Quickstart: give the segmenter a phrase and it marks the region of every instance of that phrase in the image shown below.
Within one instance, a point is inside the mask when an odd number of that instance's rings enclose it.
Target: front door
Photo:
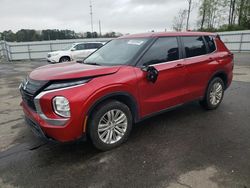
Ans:
[[[138,79],[138,90],[140,98],[141,115],[142,117],[165,109],[183,103],[183,97],[187,92],[185,84],[186,78],[186,69],[184,65],[184,60],[180,59],[180,51],[176,37],[164,37],[162,38],[158,38],[155,42],[145,54],[142,58],[139,64],[141,66],[145,65],[152,66],[158,70],[158,77],[155,83],[148,81],[146,77],[147,72],[146,72],[139,68],[136,68],[136,72]]]

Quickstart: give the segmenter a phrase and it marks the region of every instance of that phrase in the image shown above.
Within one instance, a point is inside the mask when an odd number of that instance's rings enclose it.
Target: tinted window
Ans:
[[[188,57],[192,57],[206,54],[207,53],[206,51],[206,47],[204,42],[202,36],[193,37],[193,36],[191,37],[182,37],[184,47],[187,59]]]
[[[93,43],[93,48],[96,49],[97,49],[103,46],[103,44],[99,43]]]
[[[86,49],[97,49],[101,47],[103,45],[100,43],[86,43],[85,45]]]
[[[95,49],[95,48],[94,44],[90,43],[86,43],[86,45],[85,43],[86,49]]]
[[[85,44],[79,44],[75,46],[75,49],[78,50],[84,50],[85,48]]]
[[[180,59],[179,58],[179,51],[177,39],[176,37],[167,37],[163,38],[159,38],[150,48],[143,57],[142,59],[142,63],[145,64],[154,64],[158,63],[171,61]]]
[[[216,47],[213,37],[209,36],[206,36],[204,37],[207,43],[208,47],[209,54],[210,53],[211,53],[215,51],[216,49]]]

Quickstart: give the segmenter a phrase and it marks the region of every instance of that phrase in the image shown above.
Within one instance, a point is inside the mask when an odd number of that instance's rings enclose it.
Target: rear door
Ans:
[[[85,44],[86,48],[84,55],[84,59],[85,58],[89,55],[95,51],[99,48],[100,48],[100,44],[102,43],[87,43]]]
[[[215,66],[216,62],[216,61],[213,60],[212,56],[208,55],[209,51],[208,53],[207,45],[205,41],[203,36],[184,36],[182,37],[181,37],[184,55],[185,59],[184,63],[187,71],[187,78],[186,83],[189,91],[185,97],[184,95],[184,100],[187,101],[198,99],[198,98],[203,97],[208,81],[209,77],[211,73],[211,69]]]
[[[72,58],[75,60],[81,60],[85,57],[86,45],[83,43],[79,44],[78,44],[74,47],[75,49],[76,50],[72,51]]]
[[[157,81],[155,83],[149,82],[146,78],[146,73],[139,68],[135,68],[138,79],[138,90],[140,98],[141,115],[144,116],[160,111],[183,102],[182,97],[186,92],[185,82],[186,78],[186,70],[184,65],[184,61],[181,57],[180,49],[178,43],[177,37],[164,37],[162,38],[158,38],[145,54],[140,61],[139,66],[147,65],[155,67],[159,72]]]

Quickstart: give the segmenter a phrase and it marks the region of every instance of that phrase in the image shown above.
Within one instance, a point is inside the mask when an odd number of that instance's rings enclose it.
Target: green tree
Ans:
[[[200,30],[211,31],[237,30],[250,29],[250,0],[202,0],[200,4],[199,11],[199,18],[198,23]]]
[[[187,16],[187,10],[180,9],[182,10],[179,10],[178,14],[174,17],[173,24],[173,29],[176,31],[182,31],[184,27],[184,22]]]
[[[6,31],[5,31],[1,33],[2,37],[2,40],[13,42],[16,41],[16,37],[15,33],[14,33],[10,30]]]

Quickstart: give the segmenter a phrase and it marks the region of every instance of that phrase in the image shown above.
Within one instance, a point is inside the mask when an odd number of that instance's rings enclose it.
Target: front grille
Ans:
[[[24,90],[23,89],[22,87],[20,90],[22,97],[23,101],[33,110],[36,111],[36,108],[34,102],[34,95],[28,93]]]
[[[23,89],[27,92],[33,95],[37,93],[36,92],[42,88],[47,82],[48,81],[39,81],[28,79],[27,79],[25,83],[23,85]]]
[[[34,99],[37,94],[38,94],[41,89],[47,82],[48,81],[38,81],[32,80],[28,78],[21,83],[20,90],[23,100],[32,110],[36,111],[36,108],[34,103]]]

